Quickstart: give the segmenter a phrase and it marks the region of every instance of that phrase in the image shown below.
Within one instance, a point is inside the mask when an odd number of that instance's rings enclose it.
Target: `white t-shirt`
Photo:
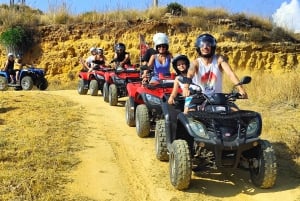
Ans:
[[[201,58],[197,58],[199,68],[195,75],[192,79],[192,81],[200,86],[203,93],[209,96],[213,94],[214,93],[222,93],[222,73],[219,68],[218,64],[217,57],[215,54],[214,56],[211,64],[207,65],[204,64]]]

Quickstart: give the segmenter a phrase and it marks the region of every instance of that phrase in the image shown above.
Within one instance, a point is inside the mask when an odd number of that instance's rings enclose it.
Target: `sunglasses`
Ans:
[[[167,45],[163,44],[161,45],[157,45],[157,48],[167,48]]]

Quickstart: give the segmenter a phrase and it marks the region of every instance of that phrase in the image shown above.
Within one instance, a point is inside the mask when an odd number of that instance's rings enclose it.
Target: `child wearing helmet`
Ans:
[[[11,82],[11,84],[15,84],[15,69],[14,71],[15,58],[13,53],[9,53],[7,56],[7,60],[5,62],[4,67],[4,71],[5,71],[9,74]]]
[[[188,70],[190,66],[190,62],[187,56],[185,55],[178,55],[173,59],[172,64],[172,66],[177,75],[174,81],[174,85],[168,101],[169,104],[174,104],[174,99],[177,95],[180,87],[182,90],[184,86],[184,83],[181,82],[179,78],[182,77],[186,77],[187,75]],[[190,100],[191,99],[186,98],[184,109],[184,113],[187,113],[188,111],[188,107]]]
[[[153,68],[153,74],[149,83],[152,84],[157,84],[159,80],[159,74],[168,75],[170,75],[170,66],[172,58],[172,54],[168,51],[169,45],[169,41],[167,35],[163,33],[158,33],[153,36],[154,46],[157,52],[151,56],[148,63],[147,64],[148,68]],[[147,81],[147,76],[148,70],[145,70],[142,75],[143,81]]]
[[[206,33],[198,36],[196,39],[195,45],[198,56],[192,63],[188,71],[187,76],[188,78],[192,79],[193,83],[194,83],[200,86],[203,93],[210,96],[216,93],[222,93],[222,81],[223,83],[222,76],[224,71],[228,75],[229,79],[235,84],[239,83],[239,79],[233,71],[227,61],[223,56],[215,54],[216,46],[217,42],[215,38],[210,34]],[[189,96],[189,85],[190,84],[186,83],[183,90],[183,94],[185,97]],[[242,86],[238,86],[239,93],[245,98],[247,98],[247,95],[245,91]]]
[[[130,56],[130,55],[127,51],[126,53],[126,48],[125,44],[121,43],[117,43],[115,46],[114,50],[115,50],[114,58],[113,59],[113,63],[114,61],[116,65],[115,67],[119,66],[124,67],[127,65],[131,65]]]

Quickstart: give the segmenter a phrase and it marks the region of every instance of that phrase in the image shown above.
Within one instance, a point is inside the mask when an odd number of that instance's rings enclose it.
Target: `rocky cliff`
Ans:
[[[91,23],[68,25],[57,25],[40,27],[37,36],[37,44],[26,54],[24,59],[27,64],[32,64],[38,67],[45,68],[48,80],[55,80],[68,81],[77,78],[77,74],[81,68],[79,58],[86,58],[92,46],[104,48],[106,56],[109,62],[113,56],[113,47],[116,42],[122,42],[126,44],[127,50],[131,55],[133,63],[139,63],[139,57],[140,53],[139,46],[139,34],[144,35],[147,42],[152,46],[152,35],[158,32],[163,32],[168,34],[170,41],[170,51],[174,55],[180,53],[188,55],[191,60],[196,57],[194,46],[195,38],[204,31],[199,28],[195,28],[187,24],[181,23],[173,25],[167,22],[149,21],[138,21]],[[300,44],[282,43],[252,43],[240,42],[237,38],[225,36],[217,32],[211,32],[217,39],[218,43],[217,52],[227,56],[231,65],[234,69],[249,70],[257,70],[263,72],[269,72],[280,73],[292,70],[299,67],[300,57]],[[3,55],[0,61],[0,65],[3,66],[6,53],[2,50],[0,53]]]

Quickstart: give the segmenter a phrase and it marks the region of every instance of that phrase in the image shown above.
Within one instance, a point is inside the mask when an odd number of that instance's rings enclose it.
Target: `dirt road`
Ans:
[[[155,156],[154,145],[154,135],[144,139],[138,137],[134,127],[129,127],[125,122],[125,112],[124,103],[126,99],[122,99],[117,106],[109,106],[109,104],[104,102],[102,96],[93,97],[88,95],[78,95],[76,90],[64,90],[60,91],[48,91],[44,92],[54,94],[68,98],[82,105],[86,110],[85,121],[89,128],[90,132],[86,133],[87,139],[87,148],[80,153],[81,162],[77,170],[72,173],[72,177],[75,181],[66,187],[74,194],[85,196],[97,201],[174,201],[214,200],[247,201],[263,201],[267,200],[278,201],[300,201],[300,195],[299,178],[294,178],[292,173],[286,172],[284,166],[279,165],[279,171],[276,186],[272,189],[259,189],[254,187],[250,182],[248,172],[242,170],[233,173],[229,172],[222,173],[218,172],[193,174],[190,188],[185,191],[179,191],[173,188],[169,181],[168,163],[158,161]]]

